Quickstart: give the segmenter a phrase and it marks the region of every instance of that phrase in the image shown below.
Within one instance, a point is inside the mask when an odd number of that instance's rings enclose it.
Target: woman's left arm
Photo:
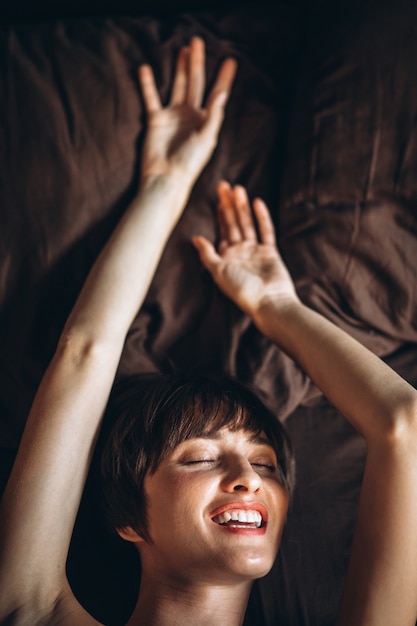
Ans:
[[[363,436],[367,446],[367,455],[351,557],[337,626],[414,626],[417,618],[417,391],[377,357],[331,322],[300,302],[290,275],[277,249],[273,225],[266,205],[259,199],[253,202],[254,222],[245,189],[238,187],[232,188],[224,182],[219,185],[219,218],[220,240],[218,251],[204,238],[196,237],[194,241],[203,263],[225,294],[250,316],[260,331],[296,360],[328,398]]]

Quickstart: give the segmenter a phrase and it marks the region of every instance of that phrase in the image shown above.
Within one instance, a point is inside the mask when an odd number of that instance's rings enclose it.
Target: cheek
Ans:
[[[289,504],[289,496],[286,490],[280,484],[278,491],[276,495],[277,506],[279,510],[281,510],[285,518],[287,513]]]
[[[283,530],[287,516],[289,503],[289,497],[287,493],[284,488],[280,487],[275,495],[274,500],[274,509],[275,513],[274,516],[275,520],[274,527],[274,531],[277,536],[278,544],[280,541]]]
[[[160,526],[168,527],[168,519],[171,532],[174,526],[177,531],[182,527],[189,529],[192,521],[200,518],[205,506],[210,500],[213,485],[201,475],[183,474],[172,475],[165,481],[163,486],[153,483],[147,493],[148,507],[148,517],[151,531]]]

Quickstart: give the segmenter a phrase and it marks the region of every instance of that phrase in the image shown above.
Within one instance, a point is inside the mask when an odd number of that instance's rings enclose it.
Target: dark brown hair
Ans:
[[[287,492],[291,494],[294,481],[294,462],[289,439],[281,423],[253,391],[232,378],[213,374],[183,376],[159,375],[138,375],[127,378],[114,389],[106,416],[115,422],[104,449],[101,463],[103,506],[108,525],[115,530],[130,526],[146,540],[150,540],[147,524],[146,501],[143,484],[146,474],[155,472],[161,460],[181,442],[191,438],[216,432],[226,426],[232,430],[245,429],[256,434],[263,433],[277,453],[279,477]]]

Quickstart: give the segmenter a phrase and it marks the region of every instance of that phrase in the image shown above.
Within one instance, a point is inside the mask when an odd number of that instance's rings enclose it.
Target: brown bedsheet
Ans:
[[[118,376],[137,371],[195,367],[199,364],[227,371],[257,386],[265,393],[280,419],[285,420],[293,438],[298,466],[297,488],[279,558],[273,572],[255,590],[247,623],[298,626],[334,624],[350,544],[364,458],[363,442],[319,393],[295,364],[261,336],[242,314],[218,292],[200,265],[189,238],[198,232],[215,240],[215,186],[220,177],[247,186],[251,196],[260,194],[271,206],[282,249],[303,299],[347,330],[388,361],[409,380],[417,384],[417,155],[416,151],[417,83],[416,9],[411,2],[320,2],[305,8],[292,3],[255,3],[213,11],[41,21],[1,27],[0,59],[0,433],[2,480],[6,477],[36,387],[51,356],[63,324],[91,264],[135,191],[145,117],[135,73],[138,63],[152,63],[163,98],[168,94],[177,48],[196,33],[206,38],[209,84],[222,57],[233,53],[239,61],[239,71],[216,153],[197,184],[184,215],[167,248],[144,305],[130,332]],[[69,575],[76,593],[97,618],[108,624],[121,624],[129,612],[136,583],[134,554],[104,533],[95,505],[93,475],[79,518],[68,565]]]

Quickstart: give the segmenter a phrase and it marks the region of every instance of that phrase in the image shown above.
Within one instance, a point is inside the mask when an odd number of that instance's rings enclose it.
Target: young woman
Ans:
[[[192,375],[140,375],[127,378],[112,395],[108,412],[116,421],[103,453],[102,474],[105,515],[110,526],[122,537],[136,546],[141,559],[141,579],[139,596],[132,619],[133,624],[183,624],[185,615],[195,624],[242,624],[253,580],[266,574],[272,567],[279,545],[293,482],[293,460],[287,436],[276,418],[251,391],[232,379],[220,375],[196,373]]]
[[[65,564],[73,526],[92,453],[128,328],[142,303],[165,244],[184,207],[193,184],[214,149],[236,67],[233,60],[224,61],[204,109],[201,105],[204,83],[204,45],[196,38],[180,53],[170,104],[162,108],[149,66],[140,68],[140,81],[148,115],[139,191],[90,273],[64,329],[59,345],[34,401],[1,507],[0,623],[80,626],[98,624],[76,601],[65,575]],[[300,302],[276,246],[272,223],[262,200],[253,201],[253,216],[245,190],[223,182],[218,185],[220,242],[217,250],[202,236],[193,239],[202,262],[222,291],[249,315],[261,332],[291,355],[365,438],[368,452],[351,560],[338,622],[339,626],[415,625],[417,612],[417,392],[365,348]],[[285,446],[277,443],[270,419],[252,420],[254,401],[238,402],[231,412],[221,392],[213,411],[204,406],[201,386],[187,407],[191,426],[178,441],[172,439],[147,467],[143,480],[144,507],[142,518],[115,522],[119,534],[136,545],[141,555],[144,577],[130,625],[165,626],[187,622],[200,625],[241,624],[252,580],[265,573],[275,558],[288,501],[282,453]],[[120,458],[112,454],[113,478],[118,476]],[[193,416],[214,415],[206,428]]]

